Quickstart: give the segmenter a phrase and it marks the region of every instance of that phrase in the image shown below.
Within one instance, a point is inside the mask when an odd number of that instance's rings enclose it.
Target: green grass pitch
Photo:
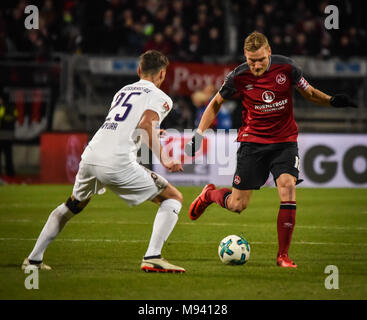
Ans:
[[[177,225],[164,247],[163,254],[169,261],[186,268],[186,274],[167,274],[145,273],[139,270],[141,259],[147,247],[157,207],[152,203],[145,203],[132,209],[109,191],[104,195],[94,197],[84,211],[72,219],[46,251],[45,262],[53,267],[53,271],[39,271],[39,290],[27,290],[24,285],[26,275],[19,266],[31,250],[50,212],[67,198],[71,191],[71,186],[42,185],[36,186],[18,186],[11,185],[0,187],[0,299],[165,299],[206,299],[213,300],[232,299],[236,300],[257,299],[367,299],[367,189],[298,189],[296,222],[290,254],[298,265],[298,269],[286,269],[275,266],[277,246],[276,220],[279,204],[276,188],[265,188],[254,192],[249,208],[239,215],[225,210],[213,203],[199,220],[191,221],[188,216],[189,205],[200,191],[199,187],[179,187],[184,196],[184,203]],[[217,254],[218,244],[226,235],[244,233],[251,246],[251,258],[245,266],[228,266],[221,263]],[[339,273],[339,289],[325,289],[325,280],[328,275],[323,272],[328,264],[337,266]]]

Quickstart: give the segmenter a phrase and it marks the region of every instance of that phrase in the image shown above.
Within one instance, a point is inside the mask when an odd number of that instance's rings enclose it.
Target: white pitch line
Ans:
[[[347,230],[354,231],[356,230],[367,231],[367,227],[355,227],[349,226],[351,227],[333,226],[315,226],[301,225],[297,226],[296,224],[295,228],[312,229],[323,229],[328,230],[326,229],[337,230]]]
[[[367,227],[349,226],[328,226],[306,225],[296,225],[295,228],[300,229],[313,229],[330,230],[353,231],[367,231]],[[83,221],[77,220],[72,220],[71,223],[80,224],[104,224],[127,225],[151,225],[151,222],[144,222],[122,221],[114,221],[92,220],[87,220]],[[183,222],[179,222],[179,225],[202,226],[227,226],[242,227],[257,228],[257,225],[240,224],[230,223],[211,223],[209,222],[205,223]],[[7,223],[43,223],[47,220],[43,220],[19,219],[0,219],[0,222]]]
[[[111,242],[128,243],[145,243],[149,241],[149,239],[144,240],[142,239],[133,239],[129,240],[123,239],[77,239],[65,238],[63,239],[56,239],[53,241],[64,242],[106,242],[113,243]],[[367,246],[367,243],[348,243],[342,242],[338,243],[332,242],[311,242],[301,241],[299,242],[292,242],[293,244],[302,245],[324,245],[347,246]],[[189,241],[173,240],[169,243],[179,243],[196,244],[219,243],[216,241]],[[0,241],[36,241],[36,238],[0,238]],[[277,244],[277,242],[272,242],[252,241],[251,244],[270,245]]]

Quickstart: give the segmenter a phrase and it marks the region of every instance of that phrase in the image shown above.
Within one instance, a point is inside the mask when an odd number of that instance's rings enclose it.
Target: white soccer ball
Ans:
[[[251,249],[249,244],[245,238],[241,236],[235,235],[230,235],[221,240],[218,249],[218,254],[220,259],[224,264],[243,265],[249,260],[250,254]]]

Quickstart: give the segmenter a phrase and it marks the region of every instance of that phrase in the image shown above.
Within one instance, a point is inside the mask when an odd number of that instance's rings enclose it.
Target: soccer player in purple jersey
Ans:
[[[226,188],[218,189],[212,184],[206,185],[200,194],[192,203],[189,210],[189,215],[192,220],[198,219],[208,206],[214,202],[231,211],[239,213],[248,206],[253,190],[259,189],[267,181],[270,171],[273,176],[276,184],[280,200],[280,205],[277,221],[278,243],[277,266],[294,268],[298,266],[287,256],[295,223],[296,205],[296,185],[303,180],[298,180],[299,170],[299,161],[297,141],[298,129],[293,112],[292,90],[294,85],[305,99],[323,106],[344,107],[358,107],[347,94],[328,95],[311,86],[302,75],[302,71],[291,58],[279,55],[272,55],[270,46],[265,35],[255,31],[246,38],[244,45],[244,54],[247,60],[229,73],[222,86],[208,105],[202,117],[199,125],[192,139],[185,147],[185,152],[192,157],[199,150],[204,133],[216,117],[225,99],[240,99],[243,107],[243,124],[239,131],[237,141],[241,142],[237,154],[237,167],[233,179],[232,190]]]

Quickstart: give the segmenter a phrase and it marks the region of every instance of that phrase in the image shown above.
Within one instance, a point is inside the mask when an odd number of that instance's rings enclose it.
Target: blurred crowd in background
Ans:
[[[367,56],[367,30],[365,26],[364,15],[359,9],[363,1],[324,0],[318,1],[311,1],[299,0],[295,1],[287,0],[280,1],[236,0],[232,0],[233,7],[235,11],[241,13],[236,15],[238,30],[243,30],[246,35],[249,30],[256,30],[262,32],[268,36],[273,52],[286,55],[303,55],[321,58],[326,58],[338,56],[341,58],[347,58],[353,56]],[[324,24],[327,15],[324,8],[330,5],[338,7],[339,29],[335,29],[327,30]],[[240,38],[244,36],[243,34],[239,34]]]
[[[35,54],[38,59],[45,59],[53,52],[102,54],[137,55],[150,48],[160,50],[171,58],[187,61],[201,61],[206,56],[218,56],[230,54],[241,57],[244,37],[255,29],[268,35],[274,52],[286,55],[305,55],[326,58],[333,56],[347,57],[352,56],[362,56],[367,54],[367,37],[361,1],[324,0],[320,1],[292,0],[273,1],[247,0],[133,0],[101,0],[97,1],[77,0],[38,0],[28,1],[24,0],[12,1],[2,0],[0,18],[0,55],[16,52],[29,52]],[[324,26],[325,15],[324,8],[330,4],[337,5],[340,17],[340,29],[329,33]],[[24,26],[24,7],[29,4],[37,5],[40,13],[39,30],[26,30]],[[229,29],[237,31],[235,35],[235,46],[228,48]]]

